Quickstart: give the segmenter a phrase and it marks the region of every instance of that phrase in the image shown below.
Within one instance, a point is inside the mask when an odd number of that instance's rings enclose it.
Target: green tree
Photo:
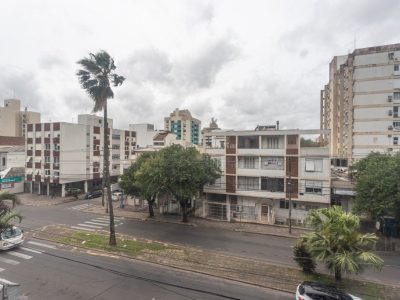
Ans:
[[[374,220],[383,215],[389,215],[400,219],[400,153],[394,155],[378,153],[371,153],[365,158],[354,164],[352,168],[356,182],[356,197],[354,211],[360,213],[366,213]]]
[[[221,171],[218,162],[212,159],[207,155],[201,154],[194,148],[185,148],[179,145],[172,145],[159,151],[159,164],[154,171],[158,174],[154,175],[159,181],[159,185],[166,189],[180,204],[182,211],[182,222],[188,222],[188,207],[193,197],[196,197],[206,183],[213,184],[221,175]]]
[[[143,198],[148,202],[149,210],[149,217],[154,217],[154,213],[153,209],[157,196],[161,191],[159,184],[158,186],[159,179],[155,185],[153,175],[155,174],[151,169],[155,167],[154,164],[156,153],[152,153],[144,153],[138,157],[135,161],[120,178],[120,185],[123,190],[125,194],[137,196],[141,196]]]
[[[15,194],[11,194],[7,192],[1,192],[0,195],[0,232],[8,228],[10,228],[14,225],[10,222],[16,219],[19,223],[22,219],[22,216],[19,214],[11,210],[20,202]]]
[[[316,264],[309,251],[308,252],[307,243],[307,238],[305,237],[300,237],[293,248],[294,259],[301,268],[302,268],[303,272],[308,274],[314,272],[316,267]]]
[[[103,110],[104,139],[103,140],[104,144],[103,147],[104,151],[103,155],[104,161],[104,174],[103,172],[104,181],[107,192],[108,205],[110,218],[110,232],[109,245],[116,245],[115,228],[112,202],[111,195],[109,164],[109,138],[107,114],[107,100],[114,97],[114,94],[111,85],[115,87],[119,86],[124,82],[125,78],[116,74],[115,71],[116,67],[113,58],[105,51],[101,51],[95,54],[90,53],[89,56],[78,61],[78,64],[83,68],[77,71],[77,74],[80,84],[94,102],[93,112],[97,112]]]
[[[337,206],[314,210],[311,211],[307,219],[314,231],[306,236],[307,248],[313,258],[324,263],[330,272],[334,273],[336,281],[340,281],[342,277],[342,273],[361,273],[366,266],[372,266],[378,268],[383,267],[383,260],[379,257],[371,252],[372,247],[376,243],[377,239],[376,235],[372,233],[362,234],[359,231],[359,218],[354,214],[344,212],[341,207]]]

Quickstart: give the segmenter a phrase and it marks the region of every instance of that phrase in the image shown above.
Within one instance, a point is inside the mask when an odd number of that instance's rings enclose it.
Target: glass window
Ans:
[[[288,209],[289,207],[289,202],[284,200],[281,200],[280,203],[280,208],[283,209]]]
[[[318,194],[322,194],[322,188],[323,186],[322,181],[314,181],[306,180],[305,183],[305,193]]]
[[[247,149],[259,149],[259,136],[239,136],[238,139],[238,148]]]
[[[238,189],[241,190],[259,190],[259,178],[257,177],[247,177],[239,176],[238,179]]]
[[[248,157],[240,156],[242,157],[238,157],[238,168],[245,169],[258,169],[259,162],[259,158],[257,157]]]
[[[3,240],[16,237],[22,234],[22,232],[19,228],[15,227],[11,227],[13,228],[8,228],[3,231],[2,230],[1,236],[2,240]]]
[[[393,95],[394,100],[400,100],[400,92],[394,92]]]
[[[284,190],[284,179],[282,178],[262,178],[261,181],[261,190],[264,190],[272,192],[283,192]]]
[[[322,172],[323,170],[323,160],[321,159],[310,158],[306,158],[305,163],[305,171],[308,172]]]

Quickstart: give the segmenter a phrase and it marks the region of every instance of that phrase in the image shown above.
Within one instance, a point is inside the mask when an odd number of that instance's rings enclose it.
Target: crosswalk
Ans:
[[[32,259],[36,255],[44,254],[42,253],[49,249],[56,249],[56,246],[49,244],[41,242],[31,241],[26,241],[23,246],[21,246],[0,252],[0,272],[4,271],[10,266],[16,266],[25,261]]]
[[[106,229],[109,225],[109,216],[104,216],[102,217],[98,217],[78,224],[73,226],[70,226],[70,228],[79,230],[83,230],[87,231],[94,232],[97,230],[101,230]],[[124,219],[119,217],[114,217],[115,227],[118,227],[119,225],[123,225],[122,220]]]
[[[85,210],[87,209],[95,206],[95,204],[87,203],[83,203],[85,204],[82,204],[70,207],[70,209],[77,210]]]

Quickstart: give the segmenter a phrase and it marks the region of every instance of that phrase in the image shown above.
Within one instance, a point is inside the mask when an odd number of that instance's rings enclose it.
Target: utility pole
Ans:
[[[287,184],[289,199],[289,234],[292,234],[292,217],[291,219],[292,213],[292,207],[291,194],[292,190],[291,173],[291,157],[288,157],[288,162],[289,166],[288,171],[289,169],[289,176]]]

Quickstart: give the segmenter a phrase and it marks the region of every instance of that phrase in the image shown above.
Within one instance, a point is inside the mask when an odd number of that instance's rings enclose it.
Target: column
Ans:
[[[32,195],[33,191],[33,181],[30,181],[30,192]]]
[[[41,183],[39,180],[38,185],[38,195],[42,194],[41,193]]]
[[[87,193],[88,193],[88,182],[86,179],[84,182],[84,192]]]
[[[230,204],[230,202],[229,195],[226,195],[226,207],[227,221],[230,222],[231,220]]]
[[[51,195],[50,194],[50,184],[48,181],[47,186],[47,196]]]
[[[203,205],[202,209],[203,209],[202,213],[202,217],[205,218],[206,216],[206,209],[207,199],[207,195],[206,193],[204,200],[203,198],[203,203],[202,207]]]
[[[66,192],[65,189],[65,184],[62,184],[61,191],[61,197],[65,197]]]

